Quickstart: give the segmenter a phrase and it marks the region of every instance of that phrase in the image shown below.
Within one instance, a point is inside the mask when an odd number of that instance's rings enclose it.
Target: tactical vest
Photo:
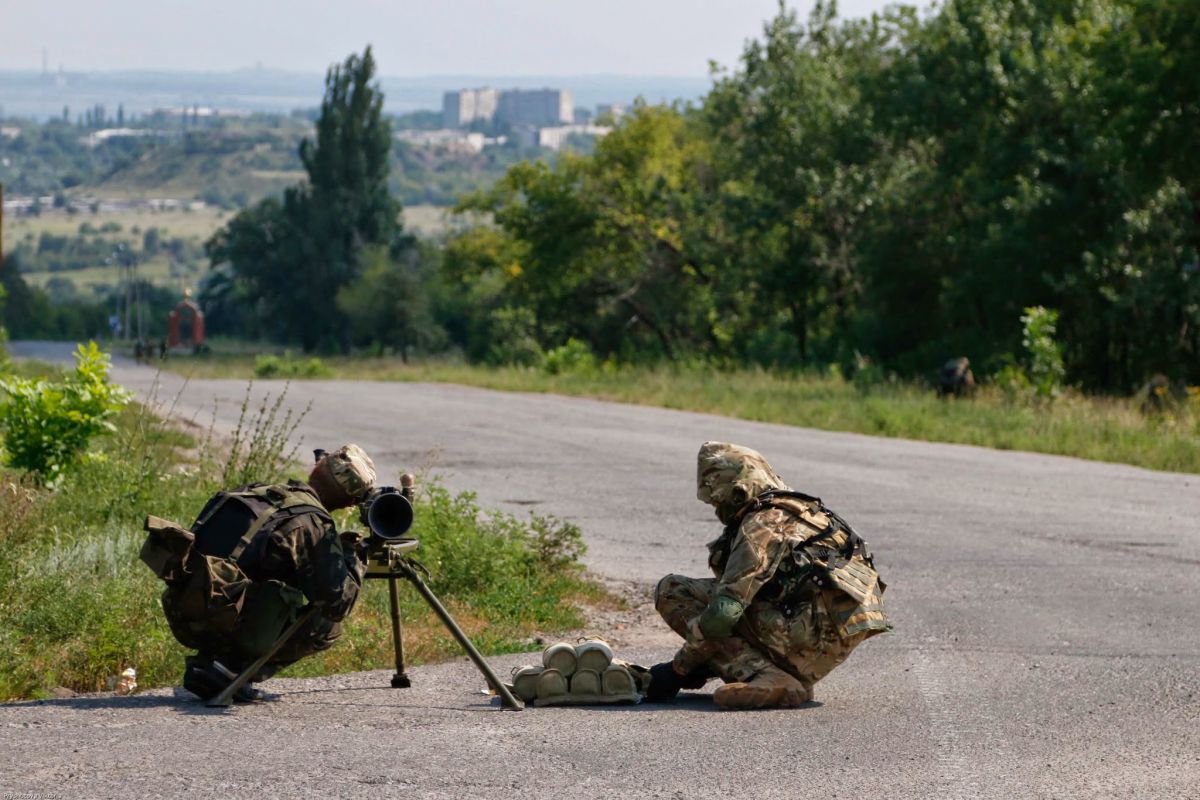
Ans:
[[[729,550],[744,518],[750,514],[771,508],[783,510],[804,526],[800,530],[812,532],[804,537],[789,537],[774,574],[756,597],[773,604],[790,618],[803,605],[819,595],[827,601],[832,619],[842,639],[865,632],[868,636],[891,629],[882,605],[882,594],[887,586],[875,570],[873,559],[865,542],[844,519],[826,507],[818,497],[786,490],[773,490],[759,495],[740,509],[721,538],[716,542],[710,560],[713,565],[728,558]]]
[[[284,485],[251,485],[214,494],[188,532],[172,522],[154,517],[146,518],[147,537],[140,557],[167,585],[161,602],[172,633],[183,646],[203,651],[253,658],[266,651],[305,603],[303,592],[278,580],[252,581],[237,562],[256,535],[266,535],[297,515],[314,514],[326,525],[333,526],[332,518],[309,488],[294,482]]]

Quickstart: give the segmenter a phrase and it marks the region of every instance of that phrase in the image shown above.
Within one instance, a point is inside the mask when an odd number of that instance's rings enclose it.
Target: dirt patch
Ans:
[[[600,636],[616,649],[625,648],[646,649],[650,648],[677,647],[682,643],[680,637],[668,627],[654,608],[653,599],[654,584],[599,577],[599,582],[618,601],[601,607],[590,607],[585,609],[587,626],[579,635]]]

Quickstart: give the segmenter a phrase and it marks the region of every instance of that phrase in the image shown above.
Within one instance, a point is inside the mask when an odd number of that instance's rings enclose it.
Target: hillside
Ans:
[[[199,201],[233,210],[280,191],[304,178],[298,151],[302,139],[312,133],[311,123],[301,115],[258,115],[237,118],[201,119],[181,127],[179,118],[148,118],[127,129],[80,126],[57,120],[42,124],[11,120],[3,122],[8,135],[0,136],[0,181],[9,197],[58,197],[59,205],[65,200],[164,198]],[[392,145],[390,186],[404,205],[452,205],[462,193],[488,187],[502,176],[507,167],[522,159],[544,157],[546,152],[509,143],[475,152],[452,146],[419,145],[397,140]]]

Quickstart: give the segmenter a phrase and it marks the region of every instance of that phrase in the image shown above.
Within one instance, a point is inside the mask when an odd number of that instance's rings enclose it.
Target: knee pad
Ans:
[[[656,609],[661,612],[663,598],[672,593],[671,589],[678,585],[678,576],[674,574],[669,574],[660,579],[656,586],[654,593],[654,602]]]

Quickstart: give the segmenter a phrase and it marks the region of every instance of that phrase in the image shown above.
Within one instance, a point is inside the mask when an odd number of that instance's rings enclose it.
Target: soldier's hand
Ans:
[[[662,662],[649,668],[651,680],[645,694],[645,699],[650,702],[664,702],[673,699],[679,692],[681,688],[680,676],[675,672],[672,662]]]
[[[365,562],[367,557],[366,546],[366,540],[358,531],[348,530],[340,533],[339,536],[343,544],[344,549],[354,553],[360,561]]]

